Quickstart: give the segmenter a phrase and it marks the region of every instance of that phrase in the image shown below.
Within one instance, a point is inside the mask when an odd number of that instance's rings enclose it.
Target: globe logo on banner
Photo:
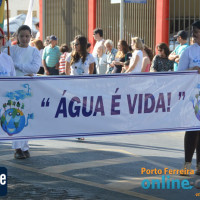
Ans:
[[[29,119],[33,119],[34,118],[34,114],[32,113],[25,117],[24,113],[25,105],[23,102],[26,98],[30,98],[32,96],[31,91],[29,84],[24,84],[23,87],[27,89],[25,90],[18,90],[11,92],[7,92],[6,96],[5,97],[9,98],[7,102],[3,103],[3,109],[0,109],[0,121],[2,129],[10,136],[20,133],[24,128],[28,126]],[[1,110],[4,113],[2,114],[1,115]]]
[[[194,90],[196,91],[191,95],[190,100],[192,102],[194,111],[195,113],[196,118],[200,121],[200,84],[198,84],[196,89],[198,90]]]
[[[4,167],[0,167],[0,196],[6,196],[7,194],[7,169]]]

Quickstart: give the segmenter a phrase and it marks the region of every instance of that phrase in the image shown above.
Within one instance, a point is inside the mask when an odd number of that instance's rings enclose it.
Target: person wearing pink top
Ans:
[[[143,57],[142,68],[141,72],[149,72],[150,70],[151,64],[152,59],[153,61],[153,53],[152,48],[151,50],[148,46],[144,45],[143,53]]]
[[[68,44],[62,44],[60,47],[60,52],[63,54],[60,56],[59,65],[59,75],[65,75],[65,62],[67,61],[65,61],[69,51],[69,49],[67,45]]]

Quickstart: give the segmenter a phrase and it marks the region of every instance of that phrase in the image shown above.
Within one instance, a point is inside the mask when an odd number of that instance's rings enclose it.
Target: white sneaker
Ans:
[[[185,162],[185,163],[182,169],[181,168],[180,176],[189,176],[190,174],[191,168],[191,164],[193,163],[189,162]]]
[[[198,175],[200,175],[200,163],[197,163],[196,168],[195,174]]]

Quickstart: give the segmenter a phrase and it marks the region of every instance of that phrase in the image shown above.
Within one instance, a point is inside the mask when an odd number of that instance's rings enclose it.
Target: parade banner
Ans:
[[[36,139],[49,138],[91,136],[117,134],[165,132],[170,131],[200,130],[200,85],[199,76],[196,71],[182,72],[151,73],[108,75],[74,76],[19,77],[9,78],[0,78],[0,117],[1,122],[0,133],[0,140]]]

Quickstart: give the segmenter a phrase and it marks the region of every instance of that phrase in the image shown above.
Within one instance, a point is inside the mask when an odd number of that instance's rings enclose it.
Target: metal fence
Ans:
[[[43,0],[44,8],[43,6],[44,20],[43,29],[44,33],[44,37],[54,34],[58,36],[59,40],[59,44],[64,43],[69,44],[73,39],[75,35],[81,34],[87,36],[88,34],[88,0]],[[147,45],[154,49],[155,43],[156,16],[156,0],[147,0],[147,4],[125,3],[124,6],[124,39],[130,44],[131,37],[136,36],[140,37],[144,40]],[[119,36],[120,4],[111,4],[109,0],[97,0],[97,10],[96,14],[97,18],[97,27],[103,28],[104,32],[104,38],[113,40],[116,46]]]
[[[189,36],[191,36],[191,24],[195,21],[199,19],[200,19],[200,0],[170,0],[169,21],[169,38],[170,50],[173,50],[177,44],[173,37],[179,30],[183,30],[187,31]],[[188,40],[189,42],[189,37]]]
[[[156,0],[147,0],[147,4],[127,3],[124,4],[124,38],[130,45],[131,37],[137,36],[143,39],[145,43],[153,49],[155,48],[155,41],[156,19]],[[97,0],[97,27],[101,27],[104,31],[104,39],[110,39],[114,41],[114,45],[116,46],[119,39],[119,35],[120,29],[119,25],[120,21],[120,4],[111,4],[109,0]]]
[[[59,44],[63,43],[67,43],[69,46],[70,42],[74,39],[74,36],[79,35],[79,34],[87,36],[88,34],[88,0],[43,0],[44,5],[43,10],[45,19],[44,20],[45,23],[43,24],[44,28],[44,37],[54,34],[59,38],[58,42]]]

